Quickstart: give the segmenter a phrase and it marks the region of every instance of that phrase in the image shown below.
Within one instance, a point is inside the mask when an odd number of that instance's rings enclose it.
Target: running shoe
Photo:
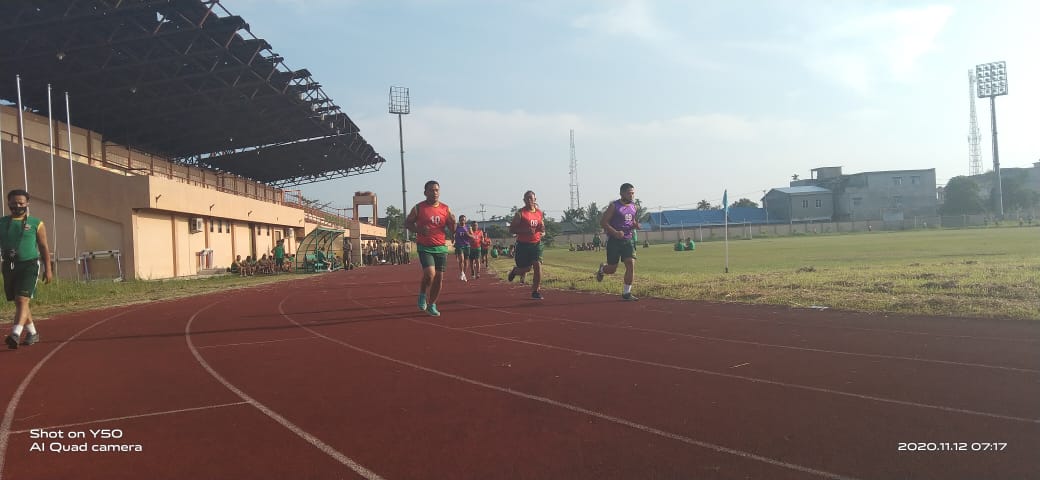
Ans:
[[[602,282],[604,275],[603,269],[605,265],[605,263],[601,263],[596,274],[596,278],[597,282]]]
[[[531,298],[537,300],[541,300],[544,298],[543,297],[540,292],[536,291],[535,291],[531,293]]]
[[[5,338],[5,341],[9,349],[17,349],[19,344],[18,338],[19,337],[12,333]]]
[[[508,282],[512,282],[515,278],[516,277],[515,268],[514,268],[512,269],[511,269],[507,277]]]
[[[427,306],[426,312],[431,316],[432,316],[436,317],[441,315],[439,311],[437,310],[436,305],[431,303]]]
[[[426,294],[424,292],[423,294],[419,294],[418,300],[418,304],[419,310],[421,310],[425,311],[427,308]]]
[[[22,343],[22,345],[28,346],[39,342],[39,334],[38,332],[35,334],[27,334],[25,338]]]
[[[465,282],[467,281],[467,277],[466,277],[465,273],[460,273],[460,277],[459,277],[461,281]]]
[[[630,293],[626,293],[628,294],[622,294],[621,299],[624,301],[639,301],[638,297],[635,296]]]

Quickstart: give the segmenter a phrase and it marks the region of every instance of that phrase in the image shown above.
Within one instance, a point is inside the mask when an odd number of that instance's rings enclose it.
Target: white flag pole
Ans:
[[[725,261],[725,273],[729,273],[728,239],[728,191],[724,191],[723,205],[724,219],[724,227]]]
[[[29,190],[27,175],[27,168],[26,153],[24,133],[24,124],[22,100],[20,82],[20,76],[16,74],[16,83],[18,106],[18,113],[20,142],[22,154],[24,184],[22,189]]]
[[[77,217],[73,159],[73,152],[72,135],[71,131],[72,125],[70,113],[69,100],[68,92],[65,92],[66,108],[66,117],[68,137],[69,170],[71,186],[72,199],[71,203],[73,223],[73,239],[74,247],[73,257],[76,258],[75,262],[77,273],[77,280],[80,279],[78,240],[78,232]]]
[[[52,195],[51,201],[52,205],[52,215],[51,232],[49,232],[52,236],[54,245],[51,254],[54,263],[53,267],[55,276],[57,276],[58,260],[59,259],[57,243],[58,237],[56,226],[57,225],[56,212],[56,194],[54,168],[54,153],[55,149],[54,140],[54,132],[52,106],[52,89],[50,83],[47,87],[48,97],[48,118],[49,134],[51,189]]]

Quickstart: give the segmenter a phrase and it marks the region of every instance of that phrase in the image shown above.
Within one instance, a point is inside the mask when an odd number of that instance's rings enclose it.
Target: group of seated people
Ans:
[[[508,248],[504,247],[500,244],[494,244],[490,250],[489,255],[493,258],[497,258],[501,256],[510,258],[514,258],[515,245],[510,245]]]
[[[251,256],[247,256],[245,260],[242,260],[241,255],[237,256],[228,269],[229,273],[237,273],[241,276],[251,276],[257,274],[273,274],[277,272],[291,272],[295,255],[287,255],[280,266],[276,263],[274,256],[269,256],[265,254],[258,259],[255,259]]]
[[[695,249],[695,245],[691,238],[687,237],[684,245],[681,237],[674,246],[674,251],[691,251]]]

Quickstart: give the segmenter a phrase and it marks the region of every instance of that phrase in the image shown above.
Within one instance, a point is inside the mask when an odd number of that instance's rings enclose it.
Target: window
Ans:
[[[900,207],[901,205],[902,197],[900,196],[893,196],[892,199],[895,206]]]
[[[213,219],[208,219],[209,227],[211,233],[214,232],[215,227],[214,223],[215,223]]]
[[[912,176],[911,179],[911,184],[914,185],[919,185],[920,183],[920,177],[918,176]]]
[[[217,233],[223,233],[223,221],[222,219],[218,219],[217,221],[216,219],[217,227]]]
[[[271,229],[269,224],[266,229],[266,235],[269,236],[271,235]]]
[[[822,206],[822,200],[820,199],[816,199],[816,208],[821,208]]]
[[[809,206],[809,201],[807,200],[803,200],[802,203],[802,208],[808,208]]]
[[[858,197],[852,199],[853,203],[853,206],[861,206],[862,200],[862,198]]]
[[[894,187],[895,186],[900,186],[902,183],[902,177],[892,177]]]

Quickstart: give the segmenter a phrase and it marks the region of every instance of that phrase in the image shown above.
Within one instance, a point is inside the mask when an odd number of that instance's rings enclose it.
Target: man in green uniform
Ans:
[[[44,225],[40,219],[28,215],[29,194],[24,190],[15,189],[8,193],[7,198],[11,215],[0,218],[0,246],[2,254],[1,268],[7,300],[15,302],[14,326],[10,335],[6,337],[5,341],[10,349],[17,349],[23,328],[27,333],[22,345],[31,345],[39,341],[39,335],[34,325],[28,302],[34,295],[41,268],[43,268],[45,283],[50,283],[52,279],[50,256]]]

